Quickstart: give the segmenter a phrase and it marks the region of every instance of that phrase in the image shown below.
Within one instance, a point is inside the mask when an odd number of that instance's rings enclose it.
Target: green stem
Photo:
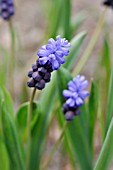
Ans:
[[[77,66],[73,72],[73,75],[77,75],[81,70],[86,62],[88,58],[91,54],[91,53],[94,48],[100,34],[102,28],[104,24],[105,15],[106,13],[106,9],[105,9],[102,14],[101,14],[97,25],[90,41],[85,51],[78,64],[77,65]]]
[[[27,124],[27,136],[28,134],[27,143],[27,152],[26,156],[27,154],[26,163],[26,170],[29,170],[30,154],[31,148],[31,124],[32,110],[32,106],[34,98],[36,92],[36,88],[35,87],[31,96],[28,108]]]
[[[11,92],[14,98],[14,77],[15,63],[15,34],[13,26],[12,20],[9,20],[9,27],[11,39],[11,43],[10,56],[11,54],[10,61],[10,84],[11,86],[10,85],[11,91]]]
[[[44,166],[43,168],[42,166],[42,170],[46,170],[50,162],[50,161],[52,158],[57,148],[61,142],[62,138],[63,138],[64,134],[67,124],[67,122],[65,123],[60,136],[58,140],[56,142],[52,149],[46,162]]]

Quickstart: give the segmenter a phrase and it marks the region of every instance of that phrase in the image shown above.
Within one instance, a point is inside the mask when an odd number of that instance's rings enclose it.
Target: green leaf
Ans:
[[[20,133],[21,139],[23,142],[26,140],[27,134],[27,118],[28,108],[29,102],[25,102],[27,103],[22,104],[19,108],[16,114],[16,120],[18,127]],[[31,124],[31,128],[33,127],[37,120],[39,115],[39,111],[40,107],[39,103],[35,102],[33,102],[32,109],[32,115]]]
[[[57,72],[57,80],[59,93],[59,97],[62,102],[63,103],[65,99],[62,94],[62,91],[65,89],[67,89],[67,85],[68,81],[72,79],[72,77],[68,70],[64,69],[66,68],[61,67]]]
[[[109,42],[107,38],[107,36],[104,41],[102,52],[102,54],[101,65],[105,68],[107,75],[110,73],[111,69],[111,60],[110,47]]]
[[[106,118],[106,132],[107,132],[109,125],[113,115],[113,70],[112,68],[111,74],[109,86],[108,99],[107,105]]]
[[[3,132],[5,144],[7,149],[10,161],[10,164],[13,165],[13,169],[18,170],[25,170],[23,158],[23,156],[24,158],[23,153],[21,149],[21,146],[17,130],[14,122],[11,116],[7,110],[5,106],[5,103],[3,103],[2,108],[1,118],[2,122]]]
[[[5,144],[4,145],[4,141],[0,136],[0,169],[3,170],[9,170],[9,162],[8,155]]]
[[[69,41],[70,37],[70,32],[71,34],[70,29],[71,14],[71,1],[70,0],[66,0],[64,1],[63,2],[63,9],[62,7],[63,12],[63,16],[64,28],[63,27],[64,33],[64,37],[68,39]]]
[[[98,70],[98,81],[99,85],[98,83],[99,95],[99,115],[100,123],[102,138],[106,137],[105,136],[106,131],[107,133],[107,129],[105,129],[109,127],[105,127],[105,117],[107,109],[106,104],[108,103],[107,99],[108,101],[108,92],[110,79],[111,69],[111,62],[112,64],[111,60],[110,47],[107,35],[104,40],[102,49],[101,58]],[[110,118],[109,122],[109,124],[111,120]],[[106,125],[109,126],[109,125],[110,124]]]
[[[113,158],[113,147],[112,143],[113,139],[113,118],[112,118],[107,134],[103,144],[102,148],[100,152],[100,154],[96,163],[94,170],[108,170],[108,168]]]
[[[68,127],[69,134],[68,137],[70,139],[68,139],[72,146],[74,154],[75,154],[78,160],[79,164],[81,168],[81,170],[92,170],[92,159],[88,143],[86,137],[84,133],[80,122],[79,117],[75,117],[73,121],[69,122]]]
[[[90,95],[89,97],[88,108],[89,116],[88,114],[89,123],[88,121],[89,129],[88,127],[89,131],[89,141],[92,152],[93,152],[93,145],[94,139],[93,141],[94,137],[94,133],[96,120],[97,114],[97,110],[98,106],[97,108],[98,104],[98,90],[95,82],[93,80],[92,82]]]
[[[63,65],[64,67],[70,70],[72,69],[75,63],[75,59],[77,58],[79,51],[82,45],[84,39],[86,35],[86,32],[82,32],[80,33],[74,37],[71,41],[71,43],[72,47],[71,47],[69,56],[67,56],[66,61]]]
[[[57,32],[59,28],[61,20],[62,16],[61,18],[62,12],[62,1],[60,0],[55,0],[51,2],[51,9],[50,7],[51,10],[49,16],[49,21],[50,21],[48,25],[49,25],[49,29],[48,27],[49,31],[49,36],[55,38],[57,34]]]
[[[3,100],[4,100],[6,105],[7,109],[12,116],[13,114],[13,104],[12,99],[9,93],[4,87],[0,87],[0,110],[2,106],[1,105]]]

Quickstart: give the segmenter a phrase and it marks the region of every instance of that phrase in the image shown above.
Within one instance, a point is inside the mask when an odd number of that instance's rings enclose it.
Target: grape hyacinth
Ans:
[[[85,90],[84,90],[88,85],[89,84],[87,80],[85,80],[85,76],[83,76],[77,75],[77,76],[70,81],[69,80],[68,86],[68,90],[63,90],[63,95],[66,99],[66,101],[63,106],[63,112],[67,121],[69,121],[73,119],[75,115],[79,115],[80,113],[79,107],[84,104],[84,100],[89,94],[89,92]]]
[[[38,53],[39,58],[37,59],[36,63],[32,65],[32,71],[31,69],[28,73],[28,77],[30,77],[29,81],[27,83],[29,87],[34,87],[40,90],[42,90],[45,86],[45,84],[49,82],[51,77],[51,72],[55,71],[53,70],[58,70],[59,66],[65,62],[64,56],[67,56],[69,54],[69,50],[70,44],[65,38],[60,38],[62,37],[58,36],[56,37],[56,41],[52,38],[51,37],[48,41],[48,44],[41,47],[41,49],[39,49],[37,55]]]
[[[112,8],[113,10],[113,0],[105,0],[103,3],[104,5]]]
[[[15,10],[14,12],[14,4],[13,0],[0,0],[0,13],[1,17],[5,20],[9,20],[14,14]]]
[[[48,44],[41,47],[42,48],[38,50],[39,62],[39,63],[43,65],[49,61],[51,63],[52,67],[53,70],[57,70],[60,66],[62,64],[66,61],[65,60],[64,56],[68,56],[69,52],[69,49],[71,45],[65,38],[61,38],[61,37],[59,34],[56,38],[56,42],[53,38],[51,38],[48,40]]]

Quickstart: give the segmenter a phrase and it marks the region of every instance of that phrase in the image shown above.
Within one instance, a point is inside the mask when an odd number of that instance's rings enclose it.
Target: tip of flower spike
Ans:
[[[69,52],[70,52],[69,49],[71,45],[65,38],[61,38],[61,37],[59,34],[56,38],[56,40],[55,40],[52,38],[51,37],[48,41],[48,44],[44,45],[39,49],[37,54],[39,57],[39,63],[43,65],[49,62],[49,64],[50,62],[52,66],[52,70],[58,70],[58,69],[61,65],[62,64],[66,61],[65,60],[64,56],[68,56]]]

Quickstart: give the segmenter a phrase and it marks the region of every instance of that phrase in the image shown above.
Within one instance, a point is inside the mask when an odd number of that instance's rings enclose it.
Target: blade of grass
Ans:
[[[95,166],[94,169],[95,170],[108,170],[109,164],[110,166],[111,161],[113,158],[113,147],[112,143],[113,139],[113,117],[109,126],[107,134],[103,144],[102,148],[100,152],[100,154],[97,161]]]
[[[111,75],[109,85],[108,99],[107,105],[106,118],[106,124],[105,128],[106,132],[107,132],[110,122],[112,118],[113,112],[113,94],[112,96],[113,92],[113,70],[112,68]]]

